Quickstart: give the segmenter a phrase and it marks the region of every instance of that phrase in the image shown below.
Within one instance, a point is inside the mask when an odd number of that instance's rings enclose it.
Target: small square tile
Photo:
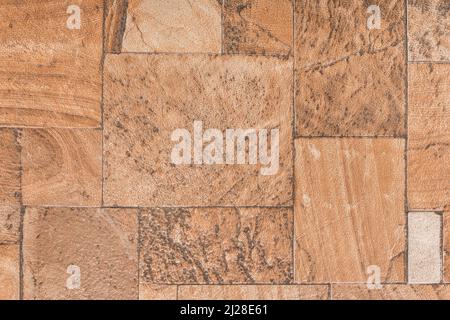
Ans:
[[[20,146],[18,140],[19,133],[12,129],[4,129],[0,128],[0,203],[1,206],[10,205],[19,205],[21,200],[20,179],[21,172],[20,165]]]
[[[31,299],[138,299],[138,279],[137,238],[138,226],[137,211],[132,209],[56,208],[27,208],[24,221],[24,299]]]
[[[104,154],[104,200],[106,205],[167,207],[178,206],[275,206],[292,204],[292,66],[290,61],[271,57],[216,56],[194,55],[144,55],[122,54],[107,56],[105,65]],[[188,142],[190,151],[183,152],[191,159],[178,165],[172,156],[180,144],[173,134],[182,130],[186,140],[199,140],[194,133],[194,123],[200,123],[203,146],[206,151],[208,144],[204,132],[212,130],[222,137],[214,137],[220,160],[208,163],[194,164],[193,153],[203,148]],[[238,139],[225,139],[227,130],[255,130],[261,138],[262,129],[268,134],[252,144],[258,150],[259,158],[255,164],[250,164],[248,144],[237,153]],[[244,164],[238,164],[237,155],[244,153]],[[267,165],[260,158],[266,151],[269,156]],[[279,148],[270,149],[271,142]],[[226,160],[227,155],[231,155],[232,162]],[[227,152],[228,147],[236,152]],[[267,142],[266,148],[260,146]]]
[[[0,300],[19,300],[20,282],[19,259],[20,261],[19,247],[18,245],[0,245]]]
[[[141,211],[140,266],[140,284],[196,284],[200,283],[217,284],[243,284],[262,283],[284,284],[292,282],[292,243],[293,221],[292,209],[265,208],[209,208],[187,209],[146,209]]]
[[[34,205],[99,206],[101,202],[102,143],[101,130],[89,129],[25,129],[21,137],[23,174],[22,180],[23,200],[25,205]]]
[[[12,126],[51,127],[99,127],[101,118],[101,68],[103,0],[68,1],[64,0],[30,0],[28,1],[4,1],[0,6],[0,64],[2,89],[0,93],[0,125]],[[81,12],[79,29],[69,29],[67,25],[76,27],[77,11]]]
[[[295,15],[295,76],[296,136],[390,136],[399,137],[404,135],[406,57],[404,47],[405,32],[404,27],[404,0],[385,0],[377,1],[381,14],[381,29],[368,29],[367,22],[371,15],[368,12],[369,3],[355,0],[347,1],[309,0],[296,2]]]
[[[447,0],[408,0],[408,29],[409,61],[450,61],[450,2]]]
[[[287,55],[291,53],[293,36],[293,0],[224,0],[224,53],[254,54],[272,54]]]
[[[4,206],[0,204],[0,244],[5,244],[18,243],[19,239],[20,217],[20,207],[14,206]]]
[[[357,282],[366,282],[368,278],[367,270],[369,266],[379,266],[380,276],[383,282],[399,282],[405,280],[405,225],[404,190],[405,186],[404,161],[404,141],[399,139],[334,139],[296,139],[296,199],[295,206],[296,264],[296,282],[302,283]]]
[[[409,68],[409,76],[408,147],[408,208],[428,211],[432,209],[441,209],[450,204],[450,113],[450,65],[442,64],[411,64]]]
[[[129,0],[126,22],[126,26],[122,46],[122,52],[163,52],[186,53],[221,53],[221,1],[215,0],[198,0],[194,1],[176,0]]]

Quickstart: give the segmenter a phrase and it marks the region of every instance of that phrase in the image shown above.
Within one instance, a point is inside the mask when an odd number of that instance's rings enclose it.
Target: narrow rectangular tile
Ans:
[[[24,299],[138,299],[137,238],[138,222],[136,210],[128,209],[58,208],[27,208],[24,221]]]
[[[144,284],[141,283],[139,287],[139,300],[177,300],[177,285],[164,285]]]
[[[367,268],[372,265],[380,268],[382,281],[389,282],[404,281],[405,236],[404,189],[404,141],[399,139],[321,139],[299,139],[295,140],[296,154],[296,181],[295,224],[296,246],[295,250],[296,282],[326,283],[331,282],[365,282],[368,277]]]
[[[105,52],[116,53],[120,53],[122,49],[122,45],[126,24],[127,13],[128,5],[128,0],[107,0],[105,3],[106,16],[105,23],[105,37],[106,35],[104,46]]]
[[[104,158],[104,200],[107,205],[167,207],[178,206],[275,206],[292,204],[292,68],[291,61],[270,57],[217,56],[195,55],[108,55],[105,63]],[[235,138],[240,131],[250,139],[227,139],[227,130],[234,130]],[[250,155],[256,152],[255,163],[250,164]],[[179,153],[183,154],[183,161],[179,161]],[[245,146],[239,148],[240,140]],[[264,129],[267,136],[261,135]],[[179,152],[181,144],[184,150]],[[244,159],[239,159],[243,153]]]
[[[122,52],[144,52],[205,53],[221,53],[221,0],[198,0],[194,1],[174,0],[128,0],[128,7],[125,31],[122,46]]]
[[[20,217],[20,207],[16,206],[4,206],[0,204],[0,244],[18,243],[19,239]]]
[[[23,201],[25,205],[32,205],[43,206],[47,205],[78,206],[100,206],[102,190],[101,186],[102,138],[102,131],[94,129],[59,129],[27,129],[23,131],[21,142],[22,146],[22,155],[23,175],[22,179]]]
[[[383,289],[368,289],[366,285],[348,285],[339,284],[335,285],[332,285],[332,299],[335,300],[450,300],[450,286],[446,285],[383,285]]]
[[[287,55],[291,53],[292,47],[293,0],[224,0],[224,49],[225,53],[257,54],[274,54]]]
[[[385,0],[377,1],[381,14],[381,29],[369,29],[367,24],[372,22],[373,13],[368,14],[369,6],[358,0],[345,1],[331,0],[308,0],[296,1],[295,16],[295,55],[296,95],[295,99],[296,111],[296,136],[402,136],[405,132],[404,123],[405,101],[405,64],[404,41],[405,36],[404,23],[404,0]]]
[[[291,209],[263,208],[217,208],[179,209],[146,209],[141,211],[140,265],[140,284],[225,284],[240,283],[244,284],[263,283],[284,284],[292,282],[292,248],[293,214]]]
[[[20,163],[20,146],[18,140],[18,133],[12,129],[0,129],[0,205],[19,205],[21,200],[20,179],[21,172]]]
[[[450,2],[447,0],[408,0],[408,29],[409,61],[450,61]]]
[[[19,260],[20,260],[19,247],[18,245],[0,245],[0,300],[19,300],[20,283]]]
[[[409,69],[409,84],[408,157],[408,205],[410,209],[426,210],[435,209],[441,209],[450,204],[450,109],[450,65],[442,64],[410,64]]]
[[[85,0],[78,4],[62,0],[45,0],[13,1],[9,0],[0,4],[0,57],[0,67],[2,71],[0,78],[2,85],[0,92],[0,125],[13,126],[76,127],[99,127],[101,117],[101,69],[103,0]]]
[[[443,281],[446,283],[450,283],[450,208],[449,206],[443,214],[443,235],[442,233],[443,241]]]
[[[328,299],[329,293],[328,286],[324,285],[189,285],[185,286],[179,286],[179,299],[182,300],[324,300]]]
[[[410,212],[408,215],[408,283],[413,284],[425,284],[440,283],[442,279],[442,273],[441,230],[441,215],[431,212]]]

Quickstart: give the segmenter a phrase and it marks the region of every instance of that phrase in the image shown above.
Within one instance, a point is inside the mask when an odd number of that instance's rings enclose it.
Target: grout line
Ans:
[[[432,60],[428,61],[415,61],[409,60],[408,63],[413,64],[450,64],[450,61],[430,61]]]
[[[103,6],[102,29],[102,46],[101,69],[101,123],[102,137],[101,145],[102,143],[101,150],[101,157],[102,161],[101,166],[102,164],[101,171],[101,206],[105,205],[104,204],[104,64],[106,56],[105,49],[106,34],[105,30],[105,26],[107,6],[106,0],[103,0]]]
[[[292,67],[292,128],[291,126],[292,134],[291,150],[292,154],[292,176],[293,180],[292,187],[292,199],[294,207],[293,212],[292,240],[292,250],[293,282],[295,283],[297,279],[296,272],[296,231],[295,233],[296,225],[296,212],[295,208],[296,192],[296,181],[295,164],[296,160],[295,137],[296,115],[295,94],[296,90],[295,71],[295,18],[296,0],[292,0],[292,5],[292,50],[291,50],[293,58]]]
[[[41,208],[74,208],[97,209],[101,208],[104,209],[211,209],[232,208],[253,209],[251,208],[260,209],[293,209],[293,205],[279,206],[241,206],[237,205],[215,206],[144,206],[140,205],[134,206],[100,206],[102,205],[94,206],[85,206],[63,205],[33,205],[28,204],[24,207]]]
[[[225,1],[227,0],[222,0],[221,11],[221,55],[224,55],[225,50],[224,49],[224,19]]]
[[[139,207],[137,214],[138,224],[138,228],[137,233],[138,231],[137,248],[137,286],[138,300],[140,300],[140,295],[141,297],[140,290],[141,290],[140,283],[140,271],[141,273],[140,264],[140,258],[141,244],[140,246],[141,240],[141,210]]]
[[[304,136],[300,135],[295,137],[295,140],[300,139],[406,139],[406,135],[402,136],[376,136],[378,135],[370,136],[329,136],[325,135],[319,136]]]
[[[264,54],[244,53],[225,53],[203,52],[142,52],[122,51],[119,55],[161,55],[188,56],[192,56],[190,55],[197,56],[201,55],[212,56],[218,56],[216,57],[225,56],[229,56],[252,57],[258,57],[275,58],[279,58],[283,60],[289,60],[290,56],[289,54],[272,54],[268,53]],[[114,53],[105,53],[108,55]]]
[[[404,0],[405,9],[404,10],[405,20],[404,24],[405,32],[405,79],[405,93],[404,91],[405,99],[405,117],[404,121],[405,139],[406,139],[404,149],[404,166],[405,164],[404,173],[404,199],[405,221],[405,244],[404,267],[404,277],[405,283],[408,283],[409,279],[409,226],[408,183],[408,159],[409,129],[409,124],[408,120],[409,114],[409,68],[408,61],[409,54],[408,23],[408,0]]]

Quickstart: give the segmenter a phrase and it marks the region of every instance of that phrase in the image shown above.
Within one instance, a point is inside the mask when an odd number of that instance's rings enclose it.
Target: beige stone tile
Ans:
[[[409,136],[408,143],[408,205],[410,209],[418,209],[427,211],[431,209],[441,209],[450,204],[450,132],[449,128],[450,118],[450,65],[440,64],[409,64],[409,107],[408,132]]]
[[[324,300],[328,299],[329,293],[328,286],[324,285],[237,285],[183,285],[179,287],[179,299],[182,300]]]
[[[174,0],[129,0],[125,31],[122,46],[122,52],[170,52],[181,53],[186,52],[221,53],[221,1],[215,0],[198,0],[194,1]]]
[[[285,55],[291,53],[292,47],[293,30],[292,26],[293,20],[293,0],[280,0],[276,1],[266,0],[224,0],[224,49],[225,53],[257,54],[280,54]]]
[[[345,1],[331,0],[296,1],[294,35],[295,39],[296,111],[296,136],[400,136],[404,134],[405,91],[404,8],[404,0],[385,0],[377,1],[381,11],[381,29],[368,29],[367,22],[370,15],[367,11],[369,6],[358,0]]]
[[[0,67],[2,71],[0,78],[2,85],[0,92],[0,125],[19,126],[99,127],[101,117],[101,64],[103,0],[93,0],[75,1],[81,10],[81,22],[80,29],[67,29],[67,22],[71,15],[67,13],[70,2],[63,0],[50,1],[46,0],[13,1],[8,0],[0,5]]]
[[[19,252],[19,245],[0,245],[0,300],[19,300],[20,281],[19,262],[20,257]]]
[[[25,215],[24,228],[24,299],[138,299],[138,279],[137,238],[138,222],[136,210],[128,209],[58,208],[27,208]],[[75,279],[79,275],[79,288],[77,288]],[[78,266],[80,273],[75,273]]]
[[[107,205],[144,206],[186,206],[225,205],[248,206],[254,205],[269,206],[292,204],[292,71],[290,61],[271,57],[218,56],[192,55],[122,55],[108,55],[105,63],[104,158],[104,200]],[[172,141],[172,134],[177,129],[186,129],[193,139],[194,121],[202,121],[204,130],[212,128],[218,129],[226,138],[225,129],[256,129],[279,130],[279,157],[269,149],[268,153],[272,158],[273,175],[262,175],[263,170],[271,165],[262,165],[259,157],[256,165],[250,165],[246,155],[246,165],[237,164],[236,158],[233,164],[174,165],[171,156],[174,147],[179,144],[179,140]],[[275,164],[278,157],[279,161],[278,171]],[[224,154],[227,145],[224,141]],[[267,139],[272,140],[269,133]],[[258,147],[260,153],[263,148]]]
[[[21,200],[20,183],[20,146],[18,140],[18,133],[12,129],[0,129],[0,206],[11,205],[19,205]]]
[[[367,268],[372,265],[380,267],[382,281],[389,282],[404,281],[405,229],[404,194],[404,141],[399,139],[299,139],[295,140],[296,152],[296,182],[295,223],[296,249],[295,266],[296,282],[326,283],[330,282],[364,282],[368,279]]]
[[[22,136],[22,153],[23,175],[22,179],[23,201],[25,205],[34,205],[99,206],[101,202],[101,189],[102,135],[101,130],[91,129],[24,129]]]
[[[284,284],[292,282],[292,243],[293,221],[292,209],[265,208],[212,208],[180,209],[146,209],[141,212],[140,267],[140,284],[197,284],[201,283],[216,284],[244,284],[263,283]]]
[[[405,285],[401,284],[397,285],[383,285],[383,289],[368,289],[366,285],[348,285],[338,284],[332,286],[332,299],[335,300],[450,300],[450,286],[446,285]]]
[[[450,3],[446,0],[408,0],[408,29],[409,61],[450,61]]]
[[[177,300],[177,285],[163,285],[145,284],[141,283],[139,287],[139,300]]]
[[[0,244],[5,244],[18,243],[19,239],[20,217],[20,207],[14,206],[4,206],[0,204]]]
[[[408,215],[408,283],[413,284],[425,284],[440,283],[442,279],[442,243],[441,239],[442,215],[431,212],[410,212]]]

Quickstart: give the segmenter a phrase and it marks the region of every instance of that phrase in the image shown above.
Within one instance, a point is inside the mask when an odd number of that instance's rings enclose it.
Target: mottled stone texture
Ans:
[[[252,54],[276,54],[286,55],[291,53],[293,33],[292,27],[293,19],[293,4],[292,0],[224,0],[224,21],[223,25],[224,33],[224,52],[229,53]]]
[[[18,140],[19,132],[12,129],[0,129],[0,206],[9,205],[16,205],[20,204],[21,193],[20,186],[20,176],[21,172],[20,163],[20,146]]]
[[[231,205],[242,206],[259,205],[268,206],[292,204],[292,77],[290,61],[271,57],[242,57],[191,55],[122,55],[108,55],[105,63],[104,126],[104,200],[106,205],[145,206],[180,206]],[[236,164],[222,165],[173,165],[171,158],[172,149],[177,143],[171,140],[172,131],[180,128],[187,129],[192,136],[194,121],[203,121],[203,129],[216,128],[223,132],[227,129],[279,129],[279,170],[273,175],[262,176],[260,172],[261,165]]]
[[[408,146],[408,205],[410,209],[418,209],[427,211],[431,209],[441,210],[450,204],[450,132],[449,128],[450,118],[450,65],[444,64],[411,64],[409,68],[409,79]]]
[[[381,281],[386,282],[395,282],[404,281],[405,254],[404,171],[404,141],[399,139],[297,139],[295,144],[296,150],[296,168],[295,227],[296,245],[295,252],[296,282],[304,283],[353,282],[367,282],[367,268],[372,265],[379,266],[381,273]]]
[[[292,209],[262,208],[206,208],[202,209],[146,209],[141,212],[140,264],[140,283],[190,284],[207,283],[213,284],[248,283],[274,283],[283,284],[293,282],[292,249],[293,216]]]
[[[18,243],[19,239],[20,217],[20,207],[16,206],[5,206],[0,203],[0,244]]]
[[[138,223],[136,210],[127,209],[51,208],[27,208],[25,215],[24,228],[24,299],[138,299],[137,241]],[[67,271],[70,264],[80,267],[81,276],[80,289],[67,289],[66,284],[70,275]]]
[[[371,3],[367,3],[356,0],[347,1],[329,0],[296,1],[295,16],[295,67],[296,83],[295,87],[296,125],[296,136],[402,136],[405,132],[404,127],[405,95],[404,0],[382,0],[377,2],[381,10],[382,20],[381,29],[368,30],[367,25],[367,9]]]
[[[99,127],[101,118],[101,65],[103,0],[68,1],[64,0],[37,0],[17,1],[7,0],[0,3],[0,70],[2,70],[0,77],[1,88],[0,93],[0,125],[17,126],[74,127]],[[69,5],[78,5],[81,11],[81,22],[80,29],[67,29],[67,21],[72,14],[67,13]]]
[[[408,29],[409,61],[450,61],[450,2],[447,0],[408,0]]]
[[[128,0],[106,0],[105,5],[106,14],[105,24],[105,28],[104,51],[107,52],[116,53],[120,53],[122,49],[122,45],[126,24],[128,4]]]
[[[19,276],[19,259],[20,261],[19,246],[17,245],[0,245],[0,300],[18,300],[19,298],[20,281]]]

